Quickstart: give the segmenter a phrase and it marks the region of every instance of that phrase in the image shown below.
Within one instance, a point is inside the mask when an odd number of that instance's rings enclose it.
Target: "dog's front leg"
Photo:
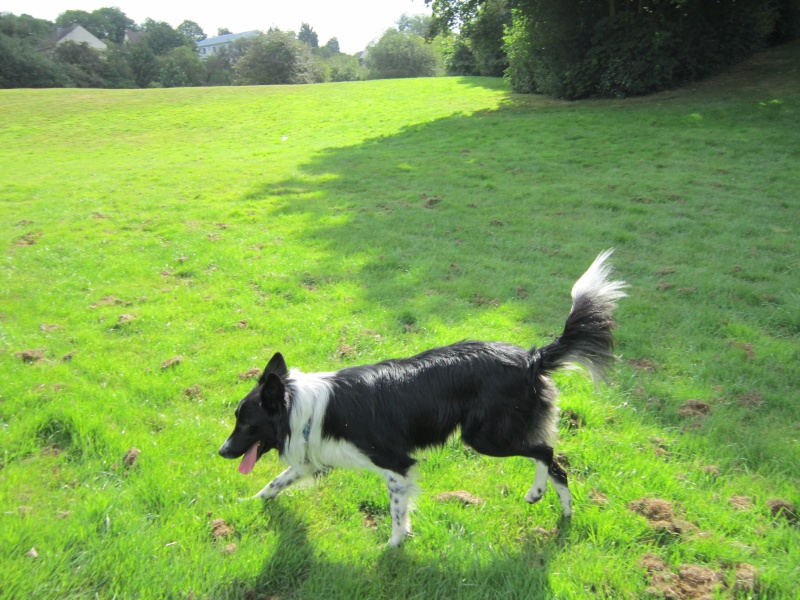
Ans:
[[[305,475],[294,468],[290,466],[253,497],[266,500],[273,499],[285,489],[300,479]]]
[[[414,487],[412,480],[397,473],[388,470],[384,474],[389,493],[390,507],[390,512],[392,520],[392,535],[387,545],[395,547],[400,545],[406,537],[411,534],[409,509],[410,511],[410,500]]]

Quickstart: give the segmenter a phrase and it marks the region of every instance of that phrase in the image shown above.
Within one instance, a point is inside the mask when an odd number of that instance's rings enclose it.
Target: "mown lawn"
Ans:
[[[3,250],[0,292],[0,598],[488,598],[795,597],[800,586],[800,366],[800,197],[800,44],[770,50],[729,73],[686,89],[640,99],[567,103],[510,94],[499,79],[447,78],[284,87],[115,91],[89,90],[0,90],[0,246]],[[522,501],[534,473],[526,459],[486,459],[454,441],[419,455],[422,492],[411,520],[416,534],[399,551],[384,548],[390,529],[384,483],[368,473],[335,472],[317,486],[290,491],[273,503],[241,502],[282,469],[275,456],[265,457],[247,478],[215,453],[233,424],[233,408],[253,383],[247,374],[280,349],[291,366],[320,371],[402,355],[470,337],[542,345],[558,334],[569,307],[569,288],[600,250],[614,246],[617,274],[631,284],[617,314],[620,363],[607,386],[595,389],[579,372],[559,375],[563,411],[560,445],[575,497],[575,516],[565,524],[553,490],[535,507]],[[465,490],[466,503],[445,494]]]

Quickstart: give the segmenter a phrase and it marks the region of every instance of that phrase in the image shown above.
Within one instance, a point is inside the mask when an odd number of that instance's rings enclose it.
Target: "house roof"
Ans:
[[[248,37],[257,35],[261,32],[255,30],[233,34],[227,34],[210,38],[197,42],[197,47],[200,48],[222,44],[232,43],[234,41],[242,37]]]
[[[124,36],[125,41],[132,44],[138,42],[141,38],[141,37],[145,35],[145,32],[137,31],[126,30]]]
[[[58,44],[65,40],[69,35],[77,31],[79,35],[85,38],[87,43],[96,48],[101,49],[107,47],[106,43],[95,36],[78,23],[73,23],[67,27],[57,29],[53,38],[55,44]]]

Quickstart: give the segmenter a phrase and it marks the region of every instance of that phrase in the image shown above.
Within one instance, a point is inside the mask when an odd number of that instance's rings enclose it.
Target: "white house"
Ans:
[[[69,41],[79,44],[85,43],[90,47],[101,52],[107,50],[107,45],[84,28],[79,24],[75,23],[66,28],[57,30],[56,35],[56,45]]]
[[[201,58],[214,55],[219,52],[222,48],[228,46],[238,39],[258,35],[260,32],[256,30],[233,34],[227,34],[210,38],[197,42],[197,50]]]

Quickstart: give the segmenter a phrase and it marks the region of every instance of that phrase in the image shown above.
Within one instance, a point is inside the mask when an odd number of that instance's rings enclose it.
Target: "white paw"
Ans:
[[[542,499],[544,491],[542,488],[534,487],[530,488],[525,496],[525,501],[531,504],[537,503]]]

